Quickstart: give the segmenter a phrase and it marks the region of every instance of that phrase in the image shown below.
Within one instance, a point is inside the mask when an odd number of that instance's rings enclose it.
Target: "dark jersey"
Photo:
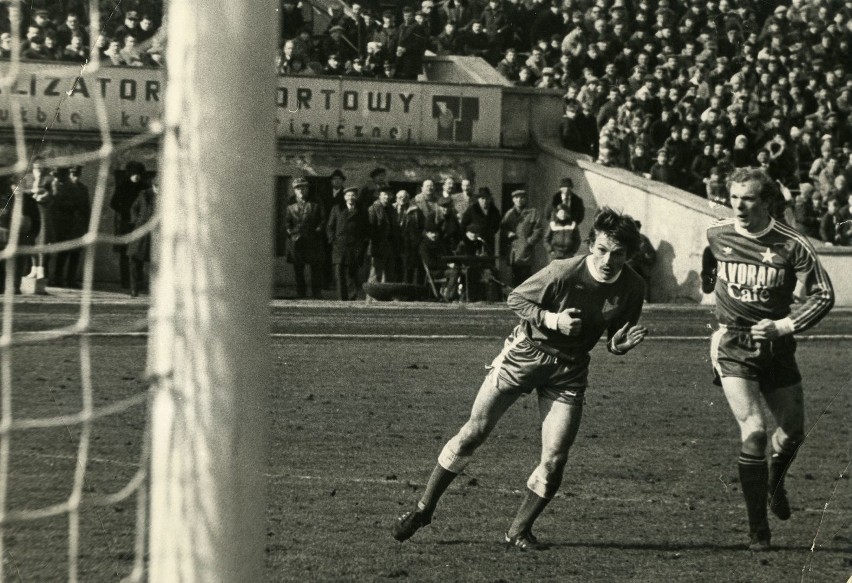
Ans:
[[[552,262],[512,291],[507,300],[509,307],[522,318],[521,329],[533,344],[546,352],[572,360],[585,357],[606,330],[608,341],[626,322],[635,325],[640,317],[644,300],[645,284],[641,277],[626,266],[615,281],[608,283],[600,282],[593,277],[587,264],[591,257],[587,255]],[[579,317],[582,321],[580,336],[571,337],[545,327],[546,312],[559,313],[569,308],[580,309]]]
[[[707,235],[711,252],[717,263],[715,290],[717,318],[722,325],[748,328],[763,319],[779,320],[789,316],[795,333],[813,326],[827,314],[834,302],[834,293],[829,277],[819,262],[815,250],[806,237],[789,227],[772,219],[766,229],[755,235],[737,227],[734,219],[720,221],[708,228]],[[797,281],[801,282],[806,298],[804,302],[792,308]]]

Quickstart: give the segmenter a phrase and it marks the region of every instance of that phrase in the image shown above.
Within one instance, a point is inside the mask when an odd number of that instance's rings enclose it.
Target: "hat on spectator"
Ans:
[[[386,10],[382,12],[382,16],[388,18],[390,18],[394,16],[394,12],[390,10]]]
[[[775,14],[779,14],[786,13],[788,9],[788,7],[783,5],[780,5],[775,8],[774,13]]]
[[[306,187],[309,185],[308,181],[303,177],[299,177],[294,179],[292,184],[293,188]]]
[[[132,11],[128,11],[125,15],[125,19],[132,20],[138,20],[138,12],[136,11],[130,10]]]
[[[331,173],[330,178],[338,177],[343,180],[345,181],[347,179],[341,169],[336,169]]]
[[[476,196],[478,198],[489,198],[493,195],[488,187],[479,187],[477,191]]]
[[[354,187],[348,187],[343,190],[343,193],[346,194],[350,192],[352,192],[356,194],[357,197],[358,193],[358,188],[353,186]]]
[[[41,16],[50,17],[50,13],[48,10],[44,9],[40,9],[35,11],[35,16]]]
[[[554,69],[551,67],[546,67],[542,69],[542,75],[553,75],[554,73]]]
[[[573,188],[574,184],[573,185],[573,180],[569,177],[563,177],[560,182],[560,186],[563,187]]]
[[[329,29],[329,33],[337,31],[342,32],[345,30],[342,25],[335,25],[330,28]]]
[[[528,193],[524,190],[520,189],[517,190],[513,191],[511,195],[513,199],[514,198],[522,197],[526,198]]]
[[[793,125],[790,129],[790,136],[793,140],[798,139],[801,134],[801,130],[797,127]]]
[[[415,11],[414,7],[410,5],[407,5],[403,7],[402,12],[404,13],[413,14]]]
[[[421,10],[419,10],[414,13],[415,16],[420,16],[424,17],[426,16],[424,12]]]
[[[375,178],[378,176],[387,172],[385,168],[381,167],[378,167],[374,169],[369,174],[370,178]]]
[[[480,227],[477,223],[472,222],[467,225],[466,229],[466,232],[471,233],[475,235],[481,235],[481,231],[482,231]]]

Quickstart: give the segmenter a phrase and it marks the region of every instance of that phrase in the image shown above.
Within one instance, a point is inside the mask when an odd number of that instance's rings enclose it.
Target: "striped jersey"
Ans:
[[[820,263],[813,247],[806,237],[792,228],[773,219],[765,229],[758,233],[751,233],[737,225],[735,219],[724,219],[710,226],[707,231],[710,250],[717,263],[717,277],[715,285],[716,311],[719,323],[729,326],[749,327],[764,319],[778,320],[787,317],[791,319],[795,333],[813,326],[825,316],[834,304],[834,293],[830,279]],[[793,306],[796,281],[803,283],[804,302]]]
[[[506,303],[521,319],[521,328],[525,336],[536,346],[544,352],[570,360],[584,359],[606,331],[608,341],[627,322],[634,326],[638,321],[643,307],[645,288],[644,280],[626,265],[613,282],[602,282],[595,279],[588,266],[590,255],[560,260],[555,260],[514,289],[509,295]],[[580,309],[579,317],[582,321],[580,336],[569,337],[544,325],[546,312],[559,313],[569,308]]]

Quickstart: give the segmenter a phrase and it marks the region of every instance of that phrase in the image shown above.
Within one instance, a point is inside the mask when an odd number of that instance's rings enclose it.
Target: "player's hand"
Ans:
[[[780,337],[780,334],[777,328],[775,321],[768,319],[763,319],[751,327],[751,335],[754,340],[765,341],[769,341],[774,340]]]
[[[612,344],[614,349],[619,352],[626,352],[633,348],[643,341],[647,334],[647,330],[644,326],[636,325],[631,327],[629,321],[613,335]]]
[[[557,325],[557,330],[561,333],[568,336],[578,336],[580,333],[582,324],[582,320],[579,318],[580,310],[576,308],[569,308],[558,314]]]

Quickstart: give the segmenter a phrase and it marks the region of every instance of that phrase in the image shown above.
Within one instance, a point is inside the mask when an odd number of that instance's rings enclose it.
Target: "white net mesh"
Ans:
[[[57,580],[142,579],[145,571],[148,482],[150,393],[144,378],[144,341],[121,336],[122,332],[145,328],[146,317],[109,326],[104,334],[93,311],[96,260],[111,252],[110,246],[138,240],[157,229],[157,216],[127,235],[113,236],[108,226],[111,215],[108,204],[113,184],[113,169],[143,149],[153,158],[161,127],[158,118],[161,106],[156,79],[165,78],[161,70],[104,69],[96,49],[83,66],[24,61],[18,23],[22,7],[14,0],[3,5],[10,7],[11,57],[0,64],[0,124],[2,135],[0,178],[6,178],[14,194],[2,197],[7,221],[0,229],[6,242],[0,256],[6,267],[2,318],[0,391],[0,579]],[[90,184],[91,202],[88,232],[61,242],[31,240],[26,212],[27,181],[37,156],[47,168],[83,166],[83,182]],[[81,250],[81,292],[64,296],[77,302],[73,309],[54,309],[52,303],[17,299],[16,288],[30,259],[75,250]],[[93,47],[118,13],[101,14],[97,0],[87,6]],[[131,96],[141,104],[135,119],[115,106]],[[37,290],[36,281],[25,283]]]

